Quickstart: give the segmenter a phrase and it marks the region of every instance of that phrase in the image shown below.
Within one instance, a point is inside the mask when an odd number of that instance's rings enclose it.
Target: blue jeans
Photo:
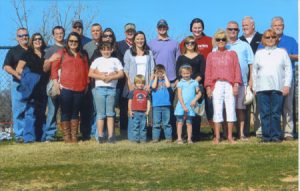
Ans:
[[[146,116],[145,112],[134,111],[133,117],[131,125],[132,125],[132,130],[133,140],[139,142],[146,142],[147,138],[146,137],[147,133],[146,124]]]
[[[78,119],[79,117],[79,110],[82,103],[82,101],[84,97],[84,92],[78,92],[62,88],[60,97],[61,111],[61,121],[69,121],[72,119]]]
[[[57,97],[53,98],[50,96],[48,96],[48,101],[47,99],[48,104],[48,108],[46,124],[44,127],[43,132],[42,141],[53,140],[56,134],[57,128],[56,117],[59,106],[59,98]]]
[[[18,82],[14,81],[12,81],[11,94],[12,106],[13,124],[13,130],[15,138],[18,139],[23,138],[23,132],[25,125],[24,117],[24,113],[26,105],[26,103],[21,101],[22,95],[17,89],[17,88],[20,84]]]
[[[262,136],[263,140],[268,141],[276,140],[281,139],[282,134],[280,124],[281,126],[281,118],[283,103],[283,97],[281,92],[280,91],[276,91],[272,90],[274,91],[267,91],[257,92],[257,96],[260,116],[262,128]]]
[[[102,120],[106,118],[107,117],[114,117],[115,115],[115,104],[116,88],[108,87],[96,87],[94,93],[94,100],[96,108],[97,114],[97,120]]]
[[[172,140],[172,128],[170,124],[170,107],[168,106],[161,106],[159,107],[154,107],[152,108],[153,116],[153,122],[152,135],[152,139],[155,140],[159,140],[161,131],[161,124],[164,131],[165,138],[169,140]]]

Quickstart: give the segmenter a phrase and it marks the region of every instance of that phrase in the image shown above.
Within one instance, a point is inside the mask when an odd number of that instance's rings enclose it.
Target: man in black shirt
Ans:
[[[20,59],[21,59],[22,55],[27,51],[28,47],[29,36],[28,31],[26,28],[18,28],[17,33],[16,40],[18,41],[18,45],[9,50],[7,54],[3,65],[3,69],[8,73],[12,75],[13,79],[11,85],[12,85],[11,90],[12,109],[13,113],[13,129],[14,135],[16,142],[22,142],[23,140],[23,132],[25,124],[24,117],[25,103],[21,101],[22,95],[17,89],[17,88],[20,84],[20,80],[21,76],[17,73],[16,68]]]

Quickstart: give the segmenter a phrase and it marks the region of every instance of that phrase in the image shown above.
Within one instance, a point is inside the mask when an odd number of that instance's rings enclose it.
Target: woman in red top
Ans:
[[[75,32],[71,32],[68,37],[66,45],[64,49],[60,50],[56,53],[58,59],[52,63],[51,73],[51,77],[54,81],[54,88],[60,93],[61,115],[62,126],[64,135],[64,140],[66,143],[71,142],[77,142],[77,134],[79,114],[79,109],[81,105],[83,99],[84,93],[87,87],[88,83],[88,58],[86,53],[82,50],[81,39],[79,35]],[[59,69],[61,73],[59,77]]]
[[[217,47],[217,51],[209,53],[206,64],[205,79],[205,85],[208,97],[211,98],[212,97],[214,113],[213,115],[214,127],[215,127],[214,131],[215,135],[214,144],[218,144],[220,137],[220,130],[221,122],[223,122],[223,107],[225,101],[226,115],[228,126],[228,141],[231,143],[235,143],[232,136],[232,132],[234,124],[236,120],[235,105],[235,97],[238,92],[238,87],[242,82],[240,67],[237,55],[234,51],[230,51],[225,48],[228,39],[224,30],[218,30],[215,34],[213,38],[213,42]]]

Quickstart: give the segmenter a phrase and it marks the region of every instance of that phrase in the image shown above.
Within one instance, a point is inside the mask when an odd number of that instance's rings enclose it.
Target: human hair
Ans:
[[[54,35],[54,32],[56,29],[63,30],[64,35],[65,33],[65,29],[61,26],[55,26],[52,30],[52,35]]]
[[[227,25],[232,24],[236,24],[238,27],[239,29],[239,26],[238,22],[234,21],[229,21],[227,24]]]
[[[145,40],[144,43],[143,47],[142,48],[144,52],[144,55],[148,55],[149,53],[149,51],[146,45],[146,37],[144,33],[145,32],[139,31],[137,31],[134,35],[133,40],[133,44],[131,48],[130,49],[132,55],[135,56],[137,55],[137,50],[135,42],[136,37],[139,35],[143,35]]]
[[[248,20],[254,25],[255,24],[254,19],[250,16],[246,16],[242,19],[242,23],[244,20]]]
[[[218,29],[215,33],[212,39],[212,43],[215,48],[217,46],[216,39],[217,38],[226,38],[226,42],[228,42],[228,37],[226,31],[222,29]]]
[[[134,82],[135,86],[138,82],[142,82],[140,83],[145,84],[145,77],[141,74],[137,74],[134,78]]]
[[[21,30],[24,30],[28,32],[27,28],[21,27],[17,29],[16,34],[17,35],[19,34],[17,33]]]
[[[182,70],[186,70],[190,72],[192,75],[192,69],[191,65],[187,64],[182,65],[179,69],[179,73],[181,76]]]
[[[191,21],[190,26],[190,32],[192,32],[192,28],[195,23],[201,23],[203,30],[204,31],[204,29],[205,29],[203,20],[199,18],[195,18]],[[206,36],[203,31],[202,33],[202,36]]]
[[[98,47],[99,47],[99,50],[105,50],[106,48],[109,49],[113,49],[112,44],[109,42],[101,42]]]
[[[41,34],[39,33],[34,33],[31,37],[29,41],[29,49],[33,51],[34,49],[34,45],[33,44],[35,37],[40,36],[42,41],[42,43],[41,50],[44,51],[47,46]]]
[[[194,36],[188,36],[182,41],[184,41],[184,45],[182,49],[183,54],[185,54],[187,51],[186,45],[185,44],[190,41],[193,40],[195,41],[194,50],[196,52],[198,52],[198,47],[196,43],[196,40]]]
[[[101,29],[103,27],[98,23],[94,23],[90,26],[92,27],[96,26],[100,26]]]
[[[66,40],[66,42],[65,49],[67,53],[71,56],[74,56],[70,49],[69,44],[69,40],[71,36],[75,36],[76,37],[78,41],[78,45],[76,49],[76,52],[78,52],[81,58],[84,59],[86,55],[86,53],[87,52],[83,51],[81,40],[81,36],[76,32],[71,32],[68,36]]]
[[[283,17],[279,16],[275,16],[276,17],[273,17],[271,22],[271,26],[274,24],[272,23],[278,20],[280,20],[284,26],[284,21]]]
[[[275,31],[276,30],[270,29],[268,29],[263,33],[262,38],[262,42],[263,46],[264,46],[268,45],[266,43],[266,37],[269,36],[276,36],[275,44],[273,45],[277,45],[279,42],[279,38]]]
[[[157,64],[154,68],[154,73],[157,72],[161,71],[165,72],[165,68],[164,65],[160,64]]]
[[[115,52],[117,48],[117,44],[115,35],[114,31],[110,28],[105,28],[105,29],[102,33],[102,35],[100,39],[100,43],[104,42],[103,39],[103,37],[104,33],[109,32],[112,34],[112,42],[111,43],[114,50]]]

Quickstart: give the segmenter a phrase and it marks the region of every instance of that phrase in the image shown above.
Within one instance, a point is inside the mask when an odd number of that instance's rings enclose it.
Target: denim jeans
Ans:
[[[281,126],[281,120],[280,122],[282,112],[283,102],[283,97],[281,92],[279,91],[271,90],[273,91],[265,91],[257,92],[258,103],[262,128],[262,136],[263,140],[268,141],[270,141],[280,139],[282,134],[280,124]]]
[[[115,104],[116,88],[110,87],[96,87],[94,93],[94,100],[96,107],[97,116],[97,120],[102,120],[106,118],[107,117],[114,117],[115,115]]]
[[[131,125],[132,125],[131,129],[132,127],[133,140],[138,142],[146,142],[147,138],[146,120],[146,116],[145,112],[134,111],[132,122]]]
[[[82,103],[82,101],[84,97],[84,92],[78,92],[62,88],[60,97],[61,111],[61,121],[69,121],[72,119],[78,119],[79,117],[79,110]]]
[[[14,137],[17,139],[23,138],[23,132],[25,125],[24,117],[24,113],[26,105],[26,103],[21,101],[22,96],[21,94],[17,89],[17,88],[20,84],[18,82],[14,81],[12,81],[11,93],[12,107],[13,123],[13,127]]]
[[[56,134],[57,128],[57,123],[56,117],[59,106],[59,98],[57,97],[53,98],[50,96],[48,96],[48,101],[47,99],[48,104],[48,108],[46,124],[43,129],[43,133],[42,140],[43,141],[53,140]]]
[[[170,124],[170,107],[168,106],[161,106],[159,107],[153,107],[153,122],[152,135],[152,139],[155,140],[159,140],[161,131],[161,124],[164,131],[165,138],[169,140],[172,140],[172,128]]]
[[[95,120],[95,111],[94,107],[92,91],[90,87],[89,87],[88,91],[84,94],[82,103],[80,109],[80,119],[81,117],[80,126],[80,131],[82,135],[83,140],[87,140],[90,139],[93,130],[94,135],[95,133],[95,129],[93,129],[93,125],[97,126],[96,125]]]

